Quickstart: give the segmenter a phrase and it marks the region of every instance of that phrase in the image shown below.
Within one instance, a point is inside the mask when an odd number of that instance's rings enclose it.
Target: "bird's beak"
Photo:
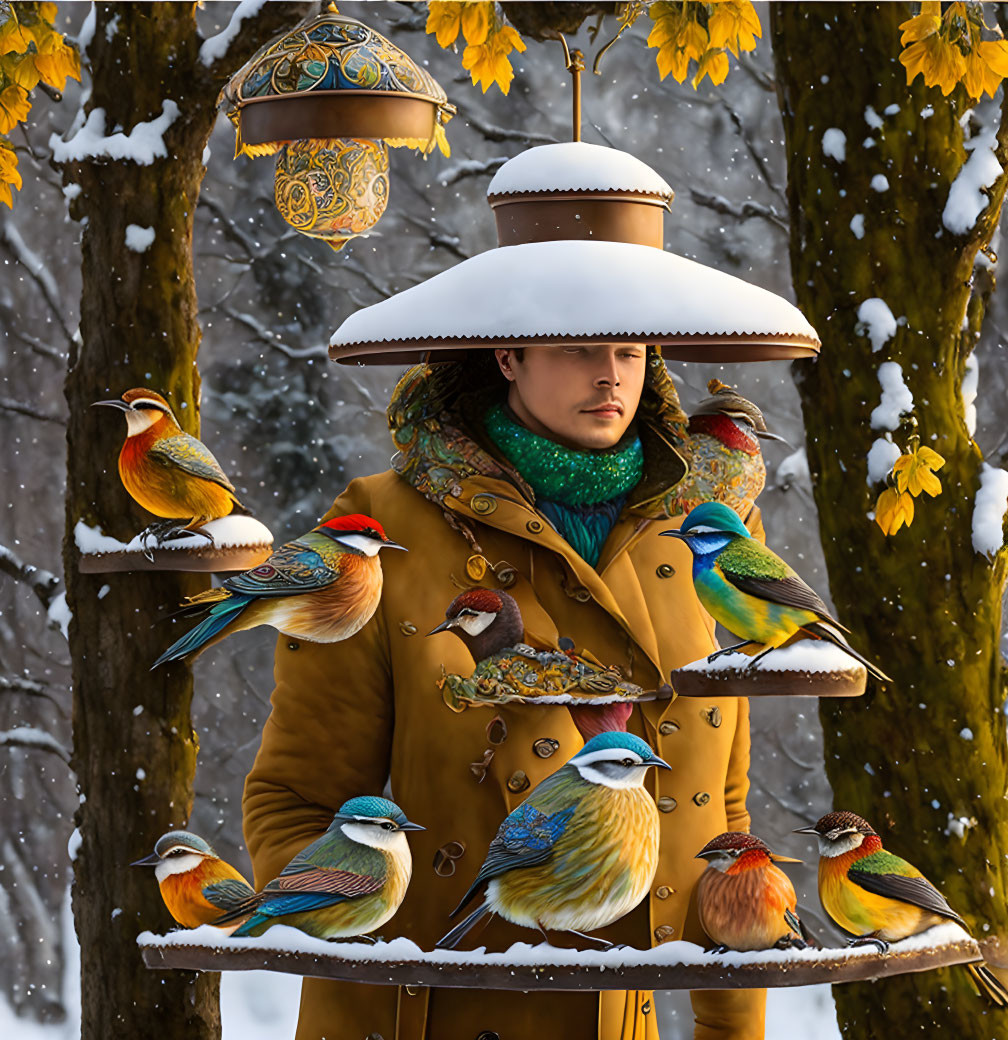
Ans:
[[[382,549],[388,548],[397,549],[404,551],[408,551],[405,547],[400,544],[388,539],[386,539],[381,546]]]
[[[805,862],[802,860],[797,858],[789,857],[777,854],[771,853],[770,856],[771,861],[775,863],[793,863],[797,864]]]
[[[810,825],[802,828],[796,829],[791,833],[802,834],[809,834],[818,836],[818,832],[815,827]]]
[[[103,406],[115,408],[124,411],[130,410],[130,406],[121,400],[115,399],[117,400],[104,400],[93,402],[91,406]]]
[[[642,764],[646,766],[654,766],[658,768],[671,769],[670,765],[658,756],[652,755],[652,756],[644,760]]]
[[[407,822],[399,825],[399,829],[403,831],[425,831],[426,828],[418,824],[408,821]]]
[[[717,854],[717,850],[706,850],[698,853],[694,858],[698,858],[706,860],[712,859]]]
[[[659,535],[673,537],[685,541],[687,541],[690,536],[690,532],[682,532],[681,530],[673,529],[661,531]]]
[[[450,630],[451,628],[455,627],[455,619],[447,619],[426,634],[429,636],[444,631]]]
[[[132,866],[155,866],[160,862],[160,858],[155,851],[145,857],[130,864]]]
[[[793,446],[785,438],[769,431],[761,431],[757,430],[755,432],[757,437],[762,440],[770,440],[780,442],[791,449]]]

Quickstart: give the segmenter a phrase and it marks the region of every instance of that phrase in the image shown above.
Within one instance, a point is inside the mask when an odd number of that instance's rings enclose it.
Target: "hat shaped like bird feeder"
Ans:
[[[259,50],[230,80],[220,95],[236,131],[236,157],[242,153],[253,157],[276,154],[275,203],[283,218],[299,233],[321,239],[337,251],[352,238],[367,233],[383,215],[389,196],[389,147],[408,147],[427,154],[436,146],[448,154],[444,125],[455,112],[441,86],[399,47],[363,23],[343,15],[331,4],[326,12],[309,17]]]

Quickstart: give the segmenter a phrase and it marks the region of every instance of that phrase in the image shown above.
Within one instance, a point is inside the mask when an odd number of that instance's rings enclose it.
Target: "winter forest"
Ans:
[[[0,1034],[20,1040],[129,1036],[256,1038],[294,1036],[300,978],[276,973],[228,972],[219,976],[145,968],[135,938],[175,928],[149,871],[130,869],[165,831],[185,826],[251,879],[242,826],[242,792],[270,712],[276,634],[264,627],[235,634],[188,666],[148,670],[180,630],[164,619],[186,597],[211,587],[208,573],[80,573],[81,524],[126,543],[152,519],[126,495],[115,465],[126,431],[121,417],[89,405],[144,385],[186,405],[181,424],[211,449],[243,502],[281,545],[315,526],[351,480],[386,470],[394,450],[385,410],[406,365],[335,365],[328,339],[347,317],[498,245],[486,189],[501,166],[530,147],[572,140],[572,85],[559,35],[589,58],[581,80],[581,139],[637,156],[675,189],[664,223],[664,249],[777,294],[798,307],[823,342],[816,359],[667,363],[687,416],[718,379],[758,406],[776,440],[761,441],[767,482],[758,502],[768,546],[804,578],[891,682],[853,698],[753,697],[748,804],[754,832],[787,857],[803,920],[829,946],[844,939],[819,903],[815,843],[793,833],[835,807],[860,812],[960,913],[996,970],[997,937],[1008,935],[1008,773],[1002,609],[1008,495],[1008,296],[996,280],[1008,151],[1004,56],[992,61],[985,83],[907,79],[902,24],[955,9],[994,42],[1008,23],[1002,4],[755,3],[760,37],[694,86],[665,74],[648,39],[662,8],[713,10],[718,4],[497,4],[527,46],[511,52],[511,88],[481,88],[463,65],[464,42],[440,47],[423,3],[339,2],[339,10],[389,38],[442,86],[458,112],[445,127],[451,155],[390,148],[389,204],[376,229],[336,251],[288,226],[274,203],[274,159],[235,155],[235,132],[216,99],[230,76],[267,42],[328,5],[253,1],[192,4],[62,3],[0,5],[0,24],[14,11],[56,8],[51,24],[80,55],[80,76],[60,88],[31,84],[30,111],[9,108],[11,47],[0,43],[0,184],[10,143],[21,183],[0,211],[0,433],[5,506],[0,529]],[[799,1031],[810,1040],[890,1036],[1008,1037],[1008,1013],[986,1004],[961,968],[949,967],[876,981],[769,989],[766,1037]],[[689,992],[655,992],[662,1040],[694,1036]],[[913,497],[897,479],[901,457],[926,469]],[[639,7],[593,75],[592,58]],[[932,474],[920,446],[943,460]]]

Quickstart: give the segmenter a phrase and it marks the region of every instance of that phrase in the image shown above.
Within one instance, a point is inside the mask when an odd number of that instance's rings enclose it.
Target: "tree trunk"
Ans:
[[[867,695],[853,702],[821,702],[827,768],[836,807],[860,812],[879,830],[886,847],[908,858],[934,882],[980,938],[1008,934],[1004,850],[1008,845],[1005,690],[999,645],[1005,554],[991,560],[973,550],[971,524],[983,460],[965,425],[961,383],[993,279],[974,276],[974,263],[996,228],[1006,187],[1003,174],[987,191],[987,203],[972,230],[956,234],[942,224],[950,186],[967,157],[960,119],[972,105],[959,87],[947,99],[919,79],[907,87],[898,25],[914,13],[908,4],[773,4],[772,33],[788,160],[792,272],[797,301],[823,338],[820,358],[795,364],[831,593],[840,620],[852,630],[851,641],[894,678],[891,684],[870,683]],[[977,997],[966,970],[954,969],[835,988],[842,1033],[855,1037],[1008,1035],[1008,1016]],[[912,395],[920,440],[946,457],[940,496],[918,498],[913,525],[887,538],[869,516],[882,485],[868,486],[866,456],[879,431],[871,430],[869,416],[880,401],[879,363],[897,361]],[[862,301],[882,298],[899,321],[895,334],[875,352],[857,313]],[[832,127],[846,135],[843,160],[826,155],[822,135]],[[1005,166],[1006,120],[1001,119],[996,155]],[[905,448],[910,430],[906,426],[893,436]]]
[[[207,586],[207,578],[175,573],[80,575],[73,528],[82,519],[125,541],[152,519],[132,503],[119,480],[116,462],[126,432],[121,418],[90,403],[142,385],[165,394],[186,431],[199,435],[199,383],[196,355],[200,339],[192,262],[193,220],[203,171],[202,155],[215,119],[215,99],[228,74],[280,27],[293,23],[309,5],[274,3],[243,24],[226,57],[208,67],[201,62],[192,3],[98,4],[95,34],[88,51],[93,88],[86,110],[104,109],[106,134],[160,117],[166,98],[178,104],[179,114],[163,135],[167,156],[144,165],[136,161],[84,160],[64,167],[64,180],[82,187],[71,214],[82,223],[81,345],[71,357],[64,391],[69,405],[65,562],[74,689],[74,766],[82,797],[76,820],[82,842],[74,864],[73,907],[82,953],[82,1037],[216,1037],[220,1032],[216,975],[147,972],[137,953],[134,940],[141,929],[164,930],[172,925],[151,872],[130,869],[129,862],[149,852],[163,831],[186,824],[191,809],[198,742],[191,724],[192,673],[184,663],[148,671],[169,637],[155,621],[187,595]],[[154,241],[145,252],[133,252],[124,245],[129,224],[155,229]]]

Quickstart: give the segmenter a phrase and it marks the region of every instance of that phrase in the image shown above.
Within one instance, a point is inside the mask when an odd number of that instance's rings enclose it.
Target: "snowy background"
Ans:
[[[460,112],[448,127],[453,156],[427,159],[393,149],[391,201],[375,235],[336,253],[289,230],[272,205],[272,160],[233,160],[233,132],[222,116],[208,148],[194,243],[202,325],[202,435],[249,504],[282,541],[309,528],[351,478],[386,467],[391,450],[383,409],[399,371],[375,367],[361,374],[330,364],[324,344],[346,315],[495,245],[494,223],[484,197],[489,179],[505,160],[531,144],[570,139],[570,88],[558,45],[529,43],[508,98],[474,89],[457,55],[443,52],[423,32],[423,5],[345,3],[340,8],[391,35],[442,82]],[[584,77],[584,139],[625,149],[652,165],[677,191],[665,228],[666,248],[792,298],[787,249],[785,159],[767,39],[718,88],[705,81],[698,92],[658,78],[643,23],[607,54],[601,77]],[[26,134],[15,131],[25,182],[12,211],[0,210],[0,411],[5,497],[0,542],[24,561],[59,573],[63,528],[64,448],[62,383],[67,347],[78,323],[80,228],[68,219],[60,179],[49,164],[51,134],[63,135],[74,119],[82,91],[71,83],[62,104],[38,96]],[[79,1004],[75,944],[67,906],[76,788],[59,752],[0,746],[0,1036],[74,1037]],[[254,754],[272,690],[272,639],[254,631],[233,637],[227,654],[211,652],[197,661],[194,713],[201,744],[195,808],[189,825],[214,843],[224,857],[248,870],[240,823],[241,786]],[[807,916],[820,931],[813,848],[790,831],[830,808],[815,701],[754,701],[751,810],[754,830],[782,851],[809,861],[793,872]],[[748,365],[672,365],[687,412],[713,375],[735,385],[763,408],[769,426],[791,444],[766,446],[768,486],[761,500],[769,543],[829,600],[803,446],[800,409],[787,362]],[[70,745],[68,647],[25,585],[0,577],[0,731],[29,725],[48,731],[64,748]],[[296,1012],[297,979],[234,974],[221,986],[226,1037],[289,1036]],[[977,439],[991,464],[1002,464],[1008,433],[993,412],[1008,388],[1004,343],[1005,297],[998,291],[978,350]],[[797,1031],[810,1040],[836,1038],[828,989],[771,992],[768,1036]],[[661,998],[665,1040],[691,1036],[689,1004],[683,993]],[[91,5],[62,2],[59,25],[77,34]],[[199,12],[207,35],[226,22],[233,5],[221,2]],[[148,852],[121,836],[124,864]],[[135,226],[129,247],[146,249],[151,233]],[[866,334],[886,318],[866,313]],[[595,49],[584,35],[574,42],[592,55]],[[758,4],[767,36],[768,12]]]

